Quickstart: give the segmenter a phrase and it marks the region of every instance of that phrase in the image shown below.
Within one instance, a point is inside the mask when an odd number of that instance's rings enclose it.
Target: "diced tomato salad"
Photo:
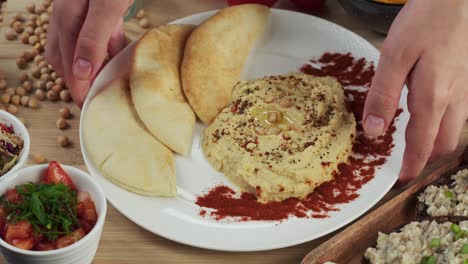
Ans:
[[[86,234],[90,232],[95,225],[98,217],[95,205],[89,193],[85,191],[77,190],[73,182],[69,176],[57,162],[51,161],[47,171],[39,184],[45,189],[53,185],[64,185],[68,188],[61,188],[67,190],[75,200],[71,204],[77,205],[69,212],[70,220],[63,220],[71,223],[68,229],[60,229],[61,223],[55,225],[59,226],[55,235],[50,235],[50,224],[44,224],[47,219],[42,216],[37,218],[42,220],[35,223],[36,217],[29,221],[27,217],[23,218],[20,214],[26,214],[31,212],[15,210],[17,212],[8,211],[8,207],[21,205],[26,202],[34,199],[24,197],[18,191],[16,187],[5,192],[2,196],[2,201],[0,204],[0,235],[3,240],[16,247],[27,250],[42,251],[52,250],[62,248],[73,244],[83,238]],[[45,190],[43,194],[31,195],[30,197],[45,195],[52,195]],[[54,207],[42,204],[43,208]],[[59,208],[59,210],[67,211],[67,208]],[[31,213],[36,214],[35,208]],[[46,214],[51,212],[44,211]],[[23,208],[29,208],[27,205]],[[15,219],[11,219],[13,215]]]

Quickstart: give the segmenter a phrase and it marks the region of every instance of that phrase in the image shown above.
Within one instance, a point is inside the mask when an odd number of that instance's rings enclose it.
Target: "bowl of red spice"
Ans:
[[[8,263],[35,264],[63,264],[67,263],[80,264],[91,263],[97,250],[103,227],[107,208],[105,194],[98,184],[86,173],[78,169],[68,166],[63,166],[53,160],[48,164],[32,166],[20,170],[0,183],[0,250]]]
[[[25,165],[28,159],[30,144],[30,139],[28,131],[22,122],[15,116],[5,111],[0,110],[0,181],[6,178]]]

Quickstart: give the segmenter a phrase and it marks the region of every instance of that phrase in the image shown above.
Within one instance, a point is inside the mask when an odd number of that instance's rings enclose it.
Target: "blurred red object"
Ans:
[[[318,11],[323,7],[326,0],[290,0],[295,6],[304,11],[315,12],[313,11]]]
[[[227,0],[227,4],[230,6],[236,5],[245,4],[251,3],[260,4],[270,7],[274,5],[278,0]]]

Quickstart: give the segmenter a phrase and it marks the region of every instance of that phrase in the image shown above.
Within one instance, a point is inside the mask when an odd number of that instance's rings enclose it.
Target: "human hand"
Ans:
[[[63,76],[69,88],[74,101],[81,107],[92,81],[108,56],[113,56],[119,52],[126,44],[126,40],[123,32],[123,16],[133,1],[129,0],[55,0],[53,3],[53,10],[48,30],[46,49],[46,58],[58,74]]]
[[[419,175],[428,160],[435,158],[453,151],[457,146],[459,137],[468,117],[468,36],[467,32],[468,24],[468,1],[460,0],[449,1],[431,0],[412,0],[406,4],[392,25],[386,40],[383,45],[380,61],[366,101],[363,117],[363,127],[367,134],[375,137],[385,132],[395,114],[398,104],[403,85],[407,82],[409,91],[407,99],[410,118],[406,131],[406,146],[399,177],[400,183],[407,183]]]

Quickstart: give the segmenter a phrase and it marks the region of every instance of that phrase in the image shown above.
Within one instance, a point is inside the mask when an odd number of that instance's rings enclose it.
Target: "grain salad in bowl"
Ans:
[[[458,170],[452,174],[448,174],[447,177],[443,177],[437,182],[428,186],[418,197],[418,207],[417,209],[418,215],[425,217],[427,216],[432,217],[460,217],[468,219],[468,167],[465,167]]]
[[[98,185],[85,173],[77,169],[67,166],[62,166],[53,160],[47,165],[33,166],[20,170],[8,179],[0,183],[0,249],[8,263],[90,263],[94,256],[98,245],[104,222],[106,207],[105,195]]]
[[[468,264],[468,221],[452,222],[441,222],[425,220],[421,222],[411,222],[398,231],[389,234],[379,233],[376,246],[366,250],[365,257],[369,263],[376,264],[396,263],[421,264],[451,263],[456,264]]]
[[[20,120],[6,111],[0,110],[0,179],[6,178],[9,175],[22,167],[27,162],[30,144],[29,134],[26,128]]]

